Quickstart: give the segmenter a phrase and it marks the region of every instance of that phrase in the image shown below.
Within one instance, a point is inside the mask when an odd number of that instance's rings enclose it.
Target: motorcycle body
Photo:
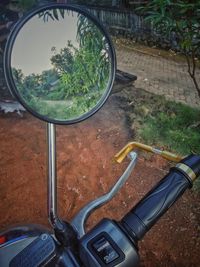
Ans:
[[[13,228],[1,233],[1,237],[4,237],[4,243],[2,242],[0,246],[0,266],[39,266],[67,266],[71,267],[80,266],[70,250],[71,249],[63,249],[59,243],[54,236],[53,232],[51,232],[43,227],[39,225],[27,225],[25,226],[20,226]]]

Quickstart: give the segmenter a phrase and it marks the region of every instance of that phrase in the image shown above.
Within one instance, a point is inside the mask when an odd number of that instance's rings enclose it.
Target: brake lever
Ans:
[[[142,143],[136,142],[130,142],[118,152],[115,156],[115,160],[119,163],[121,163],[129,153],[135,149],[143,150],[144,151],[153,153],[159,155],[169,161],[176,162],[178,163],[179,162],[185,158],[179,155],[177,155],[165,150],[161,150],[153,147],[151,146],[146,145]]]
[[[126,169],[122,175],[108,193],[105,194],[96,199],[89,203],[80,210],[76,216],[72,219],[71,224],[72,226],[76,231],[78,235],[78,239],[85,235],[85,224],[87,220],[91,213],[95,211],[98,208],[102,206],[112,199],[121,188],[127,180],[128,179],[136,164],[137,160],[137,153],[135,152],[130,152],[128,155],[131,160],[131,161]]]

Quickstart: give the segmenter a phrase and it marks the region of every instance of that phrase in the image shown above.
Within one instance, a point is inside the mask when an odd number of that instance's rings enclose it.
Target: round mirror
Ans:
[[[96,19],[84,10],[74,6],[63,4],[52,4],[33,11],[16,24],[9,37],[5,51],[4,60],[4,66],[5,74],[8,86],[13,94],[25,108],[37,117],[48,122],[60,124],[69,124],[81,121],[87,118],[96,112],[105,102],[108,97],[113,84],[115,73],[115,53],[109,37],[105,30]]]

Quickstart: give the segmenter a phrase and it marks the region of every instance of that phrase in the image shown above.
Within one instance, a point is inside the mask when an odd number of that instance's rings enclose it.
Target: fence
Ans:
[[[167,38],[156,32],[152,26],[152,25],[146,22],[143,16],[138,16],[135,12],[126,10],[112,9],[106,8],[88,7],[89,12],[98,18],[106,27],[112,35],[121,36],[130,38],[140,42],[140,41],[149,45],[155,45],[159,46],[163,48],[168,48],[179,49],[176,41],[176,37],[173,33],[169,36]]]

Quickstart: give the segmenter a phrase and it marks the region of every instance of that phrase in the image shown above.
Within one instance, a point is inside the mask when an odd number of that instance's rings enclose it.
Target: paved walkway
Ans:
[[[191,106],[200,107],[200,100],[195,89],[192,81],[189,76],[187,72],[187,65],[183,63],[178,63],[172,60],[169,60],[159,56],[151,55],[144,53],[136,51],[132,48],[121,46],[116,49],[117,56],[118,68],[129,73],[137,75],[137,79],[134,83],[137,88],[141,88],[153,93],[161,95],[165,95],[167,99],[173,100],[185,103]],[[200,84],[200,70],[198,70],[198,80]]]

